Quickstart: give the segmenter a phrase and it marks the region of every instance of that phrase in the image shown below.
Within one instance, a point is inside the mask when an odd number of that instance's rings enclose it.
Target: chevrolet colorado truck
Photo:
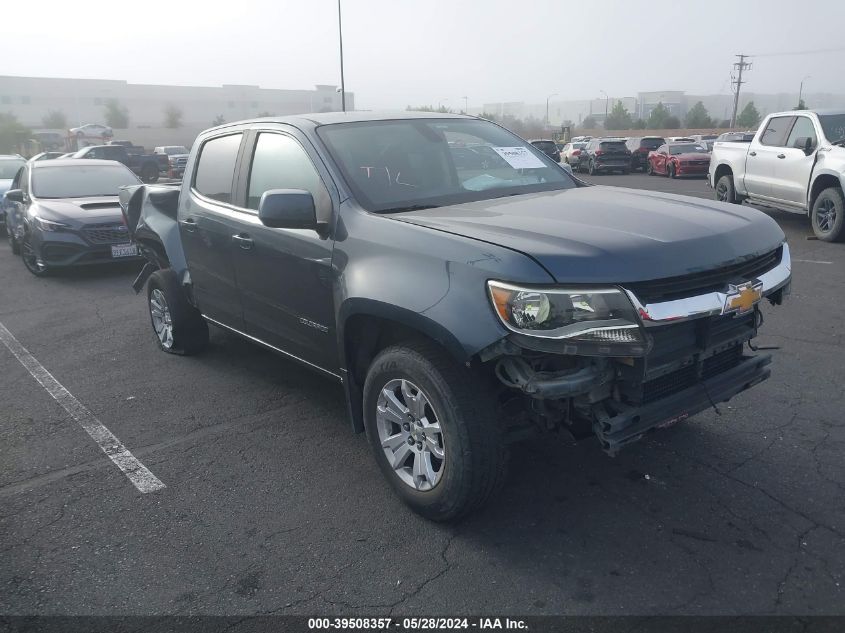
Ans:
[[[845,241],[845,115],[845,111],[804,110],[775,113],[767,116],[750,142],[716,142],[711,157],[708,180],[718,200],[731,203],[749,202],[808,215],[814,232],[818,239],[828,241]]]
[[[503,481],[510,442],[535,434],[565,431],[578,438],[596,437],[610,454],[653,430],[670,426],[760,383],[770,375],[770,355],[755,353],[751,342],[762,322],[760,302],[781,303],[792,281],[790,251],[779,225],[760,211],[655,192],[586,185],[532,145],[492,122],[468,116],[427,113],[327,113],[229,123],[201,133],[192,148],[181,187],[139,185],[120,192],[128,230],[148,261],[133,284],[137,293],[144,289],[156,344],[165,352],[193,355],[208,345],[208,324],[228,330],[311,368],[343,386],[352,430],[366,433],[378,465],[398,495],[418,513],[435,520],[451,520],[479,507]],[[469,145],[489,151],[491,161],[454,161],[454,153]]]

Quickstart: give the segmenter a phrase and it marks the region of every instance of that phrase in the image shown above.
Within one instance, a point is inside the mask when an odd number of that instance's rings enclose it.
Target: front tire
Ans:
[[[814,201],[811,213],[811,222],[814,233],[819,240],[831,242],[845,241],[845,196],[839,187],[831,187],[822,191]]]
[[[726,174],[720,177],[715,186],[716,199],[720,201],[732,204],[738,204],[739,202],[736,196],[733,179],[731,175]]]
[[[191,355],[199,353],[207,347],[209,340],[208,326],[198,310],[189,303],[186,296],[179,283],[175,273],[169,269],[155,271],[150,277],[147,288],[147,296],[151,322],[158,346],[164,352],[183,355]]]
[[[28,232],[22,237],[19,250],[23,262],[28,271],[37,277],[43,277],[49,275],[50,271],[46,265],[41,262],[34,248],[31,243],[30,236]]]
[[[494,398],[471,371],[457,363],[436,345],[423,342],[409,342],[384,349],[374,360],[368,372],[364,387],[365,428],[378,465],[398,496],[418,514],[435,521],[455,520],[478,508],[487,501],[504,480],[507,456],[501,427],[494,404]]]
[[[650,160],[646,163],[645,170],[646,174],[650,176],[654,176],[655,174],[654,170],[653,165]]]
[[[676,169],[674,165],[670,163],[667,168],[667,176],[671,179],[675,179],[676,177]]]
[[[598,172],[595,166],[595,163],[592,159],[589,164],[588,171],[589,175],[593,175],[591,176],[597,175]]]

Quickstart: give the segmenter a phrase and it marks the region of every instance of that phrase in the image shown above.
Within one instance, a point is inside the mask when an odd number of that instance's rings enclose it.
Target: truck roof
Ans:
[[[845,110],[841,109],[832,108],[828,109],[814,109],[794,110],[770,113],[770,116],[783,116],[794,115],[798,113],[811,113],[824,116],[831,115],[845,115]]]
[[[230,126],[261,122],[286,123],[301,126],[305,125],[312,127],[341,123],[376,121],[418,119],[478,119],[479,117],[464,114],[431,112],[407,111],[354,111],[352,112],[336,112],[318,113],[284,116],[276,116],[248,119],[226,123],[209,129],[222,129]]]

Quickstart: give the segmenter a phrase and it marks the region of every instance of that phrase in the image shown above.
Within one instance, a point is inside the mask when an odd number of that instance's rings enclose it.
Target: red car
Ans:
[[[661,146],[656,150],[650,152],[648,156],[647,173],[651,175],[659,174],[674,178],[680,176],[707,176],[710,160],[710,155],[704,146],[696,143],[668,143]]]

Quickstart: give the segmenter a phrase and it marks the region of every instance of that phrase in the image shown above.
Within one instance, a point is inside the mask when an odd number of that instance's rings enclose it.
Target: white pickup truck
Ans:
[[[715,191],[717,200],[739,204],[746,200],[755,204],[808,214],[815,234],[821,241],[845,241],[845,115],[845,111],[802,111],[778,112],[767,116],[750,143],[718,142],[714,144],[707,181]]]

